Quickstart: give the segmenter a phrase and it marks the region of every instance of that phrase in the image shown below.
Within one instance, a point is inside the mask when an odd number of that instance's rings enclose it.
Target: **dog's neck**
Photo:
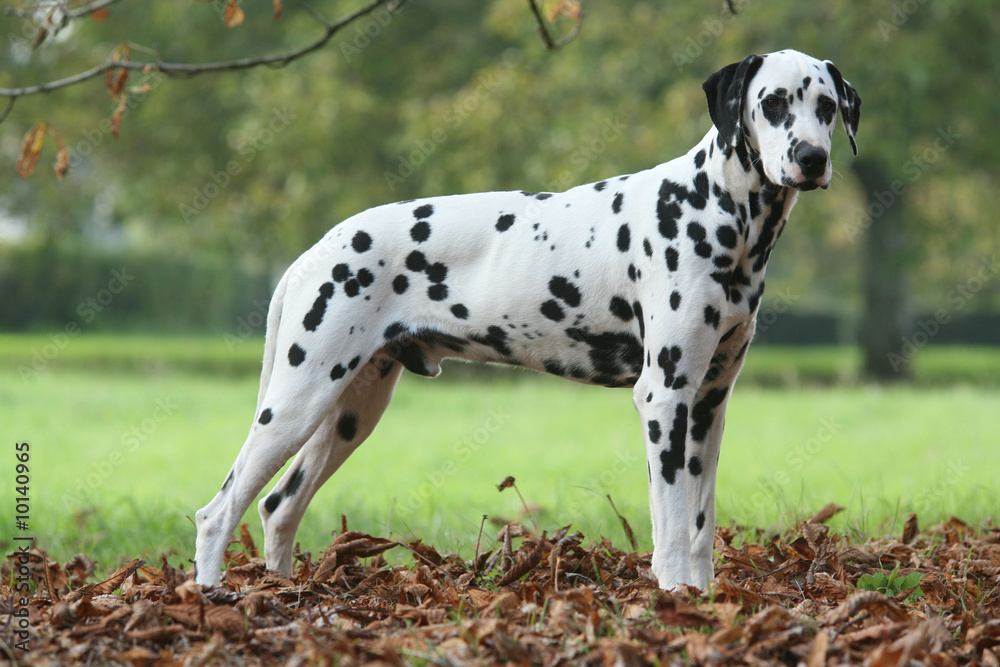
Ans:
[[[733,304],[746,303],[751,313],[756,308],[763,293],[766,264],[773,248],[785,225],[798,195],[798,190],[776,184],[769,180],[764,173],[760,155],[742,135],[734,148],[720,138],[717,129],[713,127],[692,151],[692,156],[703,149],[707,156],[704,166],[710,182],[718,184],[732,200],[736,210],[733,216],[740,234],[746,240],[742,251],[729,272],[727,294]]]

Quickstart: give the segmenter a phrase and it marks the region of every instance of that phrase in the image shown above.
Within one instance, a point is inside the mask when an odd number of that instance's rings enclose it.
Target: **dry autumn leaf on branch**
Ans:
[[[22,178],[28,178],[33,174],[41,153],[47,133],[52,136],[57,145],[57,157],[54,168],[57,177],[61,180],[69,170],[70,162],[69,151],[56,130],[46,123],[42,122],[32,127],[25,136],[16,166],[16,173]]]
[[[32,175],[41,153],[45,138],[47,124],[43,122],[34,126],[29,130],[24,139],[16,166],[16,172],[21,178],[26,178]]]
[[[116,98],[122,91],[127,83],[129,75],[129,70],[115,67],[107,70],[104,74],[105,87],[112,99]],[[129,62],[130,56],[130,46],[127,44],[121,44],[115,48],[110,59],[114,62]]]
[[[238,5],[238,0],[227,0],[227,4],[224,12],[223,19],[227,28],[233,28],[242,24],[245,19],[245,15],[243,11]]]

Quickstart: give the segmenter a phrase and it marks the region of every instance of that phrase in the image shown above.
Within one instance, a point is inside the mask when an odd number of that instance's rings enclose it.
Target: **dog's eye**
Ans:
[[[770,109],[775,110],[781,108],[785,101],[784,97],[776,95],[770,95],[765,97],[763,101],[764,106]]]
[[[837,109],[837,103],[829,97],[821,97],[818,102],[818,110],[825,115],[834,114]]]

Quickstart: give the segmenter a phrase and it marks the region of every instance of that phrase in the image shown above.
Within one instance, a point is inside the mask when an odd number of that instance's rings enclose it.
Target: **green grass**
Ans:
[[[260,358],[260,341],[249,341],[229,351],[222,339],[74,338],[41,372],[22,378],[17,355],[40,347],[38,337],[4,337],[0,342],[0,420],[9,452],[0,454],[4,508],[12,507],[14,440],[31,442],[31,525],[42,546],[61,559],[83,550],[110,567],[126,557],[172,553],[175,561],[193,556],[194,527],[187,519],[217,491],[247,433],[258,391],[256,374],[188,372],[185,365],[203,358],[229,369],[233,357]],[[641,434],[628,391],[589,387],[528,373],[516,373],[489,384],[476,376],[462,383],[405,376],[388,411],[375,433],[320,492],[308,511],[298,536],[304,550],[322,550],[345,512],[353,528],[393,537],[414,538],[471,554],[482,515],[519,517],[522,505],[513,491],[497,492],[495,484],[512,474],[540,526],[550,528],[570,523],[593,539],[602,533],[621,543],[621,529],[603,494],[610,493],[641,539],[640,548],[649,548],[647,481]],[[998,516],[995,483],[1000,461],[994,438],[1000,424],[998,387],[760,386],[741,380],[729,409],[719,474],[718,505],[721,521],[777,530],[833,501],[849,508],[831,524],[860,536],[901,531],[900,517],[915,509],[924,523],[956,514],[969,521],[983,522]],[[796,349],[769,366],[799,368]],[[254,507],[245,518],[259,538],[259,521]],[[748,359],[760,358],[780,351],[757,347]],[[127,358],[104,369],[98,359]],[[12,526],[3,526],[0,544],[12,535]]]

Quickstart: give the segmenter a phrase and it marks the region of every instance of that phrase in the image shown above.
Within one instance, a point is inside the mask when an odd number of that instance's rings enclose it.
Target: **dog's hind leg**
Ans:
[[[340,359],[330,359],[331,350],[322,349],[320,340],[315,342],[306,351],[290,334],[296,327],[282,328],[283,302],[290,270],[282,280],[272,299],[269,313],[261,387],[254,424],[222,488],[213,500],[196,514],[197,533],[195,563],[196,579],[199,584],[217,585],[226,548],[236,526],[255,497],[292,455],[296,454],[317,429],[359,373],[361,360],[370,358],[375,349],[339,349]]]
[[[263,522],[265,555],[268,568],[278,571],[288,577],[291,573],[294,538],[304,512],[316,492],[372,432],[390,401],[403,366],[391,359],[377,358],[368,362],[345,390],[336,404],[297,455],[291,466],[269,495],[260,501],[258,508]]]

